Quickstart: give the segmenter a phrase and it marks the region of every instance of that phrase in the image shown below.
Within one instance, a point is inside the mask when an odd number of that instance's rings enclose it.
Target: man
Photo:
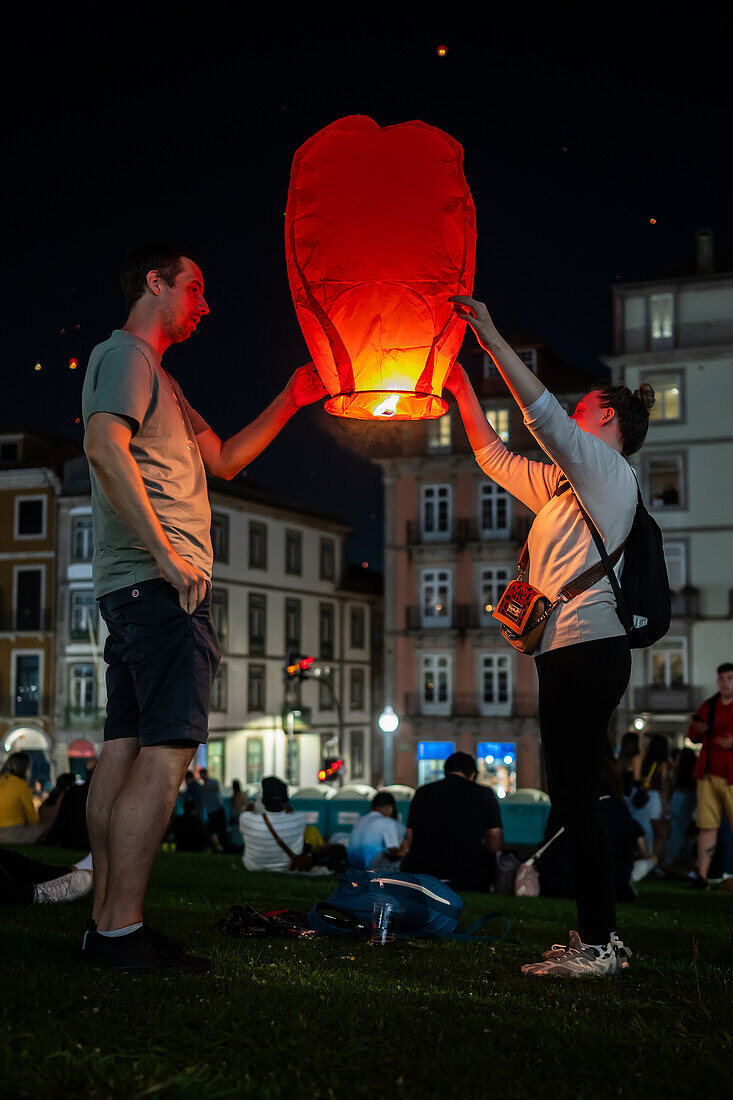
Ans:
[[[226,815],[218,781],[209,776],[206,768],[200,768],[201,788],[204,798],[203,805],[206,813],[208,830],[217,840],[221,850],[227,850],[229,843]]]
[[[702,744],[695,771],[697,787],[698,863],[697,876],[693,881],[694,888],[705,889],[708,884],[707,878],[724,812],[733,828],[733,663],[725,662],[717,668],[718,692],[701,704],[693,718],[688,734],[690,741]]]
[[[243,863],[247,870],[287,871],[291,868],[292,857],[285,848],[295,856],[303,854],[306,819],[305,814],[294,811],[289,801],[286,784],[276,776],[263,778],[262,787],[262,801],[263,813],[247,810],[240,815],[240,830],[244,839]],[[269,828],[265,818],[265,814],[270,824]]]
[[[348,850],[349,865],[360,869],[381,870],[393,869],[396,861],[407,853],[406,837],[400,838],[400,827],[396,820],[397,813],[395,799],[391,793],[382,791],[376,794],[372,800],[369,813],[358,821],[349,837]]]
[[[139,246],[122,264],[121,285],[129,314],[126,324],[91,352],[82,397],[86,452],[91,469],[94,536],[93,580],[100,610],[110,631],[106,646],[108,708],[103,747],[90,789],[87,814],[95,874],[93,919],[84,938],[83,955],[91,964],[123,969],[208,969],[208,960],[191,958],[165,937],[143,925],[143,899],[152,861],[171,815],[179,787],[199,744],[207,740],[209,693],[221,655],[209,608],[212,556],[206,474],[230,480],[269,444],[297,409],[325,395],[312,367],[299,367],[280,394],[254,422],[224,443],[190,405],[174,380],[162,366],[161,357],[171,345],[187,340],[208,312],[201,269],[191,254],[168,244]]]
[[[203,820],[205,813],[205,797],[202,784],[195,776],[192,770],[186,772],[185,779],[186,787],[185,800],[193,802],[193,813]]]
[[[176,816],[171,823],[167,837],[175,843],[177,851],[199,853],[216,850],[216,846],[212,837],[207,830],[201,817],[196,815],[194,802],[187,798],[184,803],[182,814]]]
[[[458,752],[448,757],[444,765],[445,779],[419,788],[415,793],[409,811],[406,837],[408,853],[402,863],[402,870],[418,873],[428,873],[446,881],[457,890],[488,890],[495,875],[496,853],[501,850],[503,842],[499,804],[492,790],[476,784],[477,763],[468,753]]]

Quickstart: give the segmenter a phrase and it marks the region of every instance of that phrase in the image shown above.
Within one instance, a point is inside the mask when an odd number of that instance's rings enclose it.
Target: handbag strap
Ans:
[[[280,837],[274,828],[266,812],[265,811],[262,815],[266,825],[279,847],[287,854],[291,861],[297,858],[295,854]]]
[[[559,594],[559,598],[566,602],[578,596],[601,580],[604,575],[608,575],[618,604],[625,610],[626,606],[613,568],[622,557],[627,539],[609,556],[606,551],[600,534],[580,502],[579,498],[574,494],[579,508],[589,528],[601,558],[600,562],[590,567],[565,585]],[[529,562],[528,536],[521,553],[518,563],[518,576],[523,577],[526,573]],[[559,496],[568,491],[573,492],[570,482],[563,475],[552,496]]]

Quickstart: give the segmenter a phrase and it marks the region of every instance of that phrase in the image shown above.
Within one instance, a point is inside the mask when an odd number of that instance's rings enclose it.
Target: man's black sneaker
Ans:
[[[699,875],[695,875],[690,884],[690,888],[694,890],[707,890],[709,887],[709,883],[707,879]]]
[[[81,957],[91,965],[126,971],[172,971],[201,972],[210,970],[209,959],[189,955],[161,934],[144,925],[139,930],[120,937],[105,937],[95,929],[87,928]]]

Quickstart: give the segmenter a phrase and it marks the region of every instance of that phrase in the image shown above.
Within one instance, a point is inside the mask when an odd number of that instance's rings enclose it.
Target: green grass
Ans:
[[[189,1098],[246,1097],[492,1097],[689,1097],[727,1094],[731,1078],[731,925],[733,894],[701,894],[667,882],[643,884],[637,902],[619,907],[619,930],[634,952],[629,976],[610,980],[560,983],[523,979],[518,969],[575,925],[571,902],[468,895],[466,918],[496,910],[512,919],[511,942],[497,947],[416,941],[379,949],[351,940],[232,940],[214,926],[232,904],[246,900],[258,908],[285,906],[304,909],[330,893],[334,882],[245,872],[235,856],[158,855],[148,891],[146,920],[213,959],[211,974],[182,976],[122,975],[86,968],[77,957],[90,902],[3,910],[0,1016],[0,1097],[185,1097]],[[41,849],[39,858],[61,862],[67,854]]]

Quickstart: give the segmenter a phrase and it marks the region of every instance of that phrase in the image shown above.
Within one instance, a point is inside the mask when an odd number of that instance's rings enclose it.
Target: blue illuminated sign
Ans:
[[[476,752],[478,758],[484,759],[490,757],[501,761],[506,762],[506,757],[511,757],[513,762],[516,758],[516,748],[514,743],[510,742],[485,742],[477,744]]]
[[[418,760],[433,760],[444,761],[456,750],[453,742],[424,741],[418,743]]]

